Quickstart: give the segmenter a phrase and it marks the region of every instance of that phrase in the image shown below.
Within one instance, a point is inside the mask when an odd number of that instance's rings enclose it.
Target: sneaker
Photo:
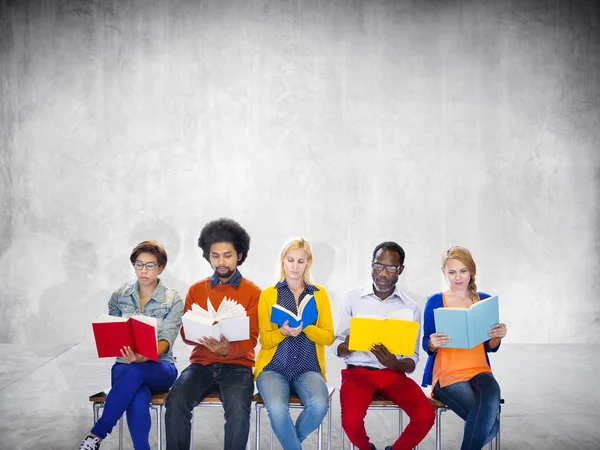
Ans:
[[[88,435],[81,443],[77,450],[98,450],[100,447],[100,440],[99,438]]]
[[[392,446],[386,446],[385,450],[392,450]]]
[[[377,450],[375,446],[373,445],[375,444],[370,443],[370,446],[371,450]]]

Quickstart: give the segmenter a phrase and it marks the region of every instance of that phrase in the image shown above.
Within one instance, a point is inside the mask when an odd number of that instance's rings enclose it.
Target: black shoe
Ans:
[[[392,446],[386,446],[385,450],[392,450]]]
[[[375,444],[370,443],[371,450],[377,450],[375,446],[373,445]]]

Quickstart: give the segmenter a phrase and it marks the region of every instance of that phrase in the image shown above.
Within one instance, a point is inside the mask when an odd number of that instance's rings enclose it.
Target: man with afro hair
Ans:
[[[222,334],[220,340],[205,336],[197,342],[186,340],[183,327],[180,332],[184,341],[194,347],[190,359],[190,364],[181,374],[173,386],[166,401],[166,436],[167,450],[188,450],[190,446],[191,421],[193,410],[210,392],[218,391],[225,411],[224,446],[225,450],[243,450],[246,446],[249,434],[251,406],[254,389],[252,369],[255,357],[254,349],[258,339],[258,328],[257,307],[261,289],[241,275],[238,267],[246,260],[250,244],[250,237],[244,228],[234,220],[222,218],[208,223],[202,228],[197,244],[202,250],[203,256],[211,265],[214,272],[211,276],[192,285],[187,293],[184,311],[190,311],[194,303],[207,310],[207,298],[216,310],[226,296],[245,307],[250,321],[249,339],[230,343]]]

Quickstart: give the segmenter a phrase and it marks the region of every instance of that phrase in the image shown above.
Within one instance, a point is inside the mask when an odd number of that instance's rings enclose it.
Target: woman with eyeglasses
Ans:
[[[139,243],[129,256],[137,278],[136,282],[125,284],[113,293],[108,303],[109,315],[127,317],[138,314],[149,316],[157,319],[157,339],[159,362],[154,362],[135,352],[129,347],[124,347],[111,370],[111,389],[106,399],[103,414],[80,445],[78,450],[98,450],[101,442],[111,431],[121,416],[125,413],[134,448],[138,450],[150,450],[149,437],[151,422],[149,407],[152,392],[164,392],[169,390],[176,379],[178,373],[174,363],[172,348],[180,328],[183,311],[183,301],[177,292],[165,286],[159,278],[167,263],[167,255],[162,245],[155,241],[150,240]]]
[[[284,450],[298,450],[302,448],[302,443],[312,431],[318,428],[327,413],[329,404],[328,389],[325,383],[326,373],[324,347],[331,345],[334,339],[334,330],[329,298],[325,288],[312,282],[310,275],[313,256],[309,241],[302,238],[294,238],[285,243],[279,257],[279,282],[265,289],[260,296],[258,308],[259,330],[261,349],[256,359],[255,378],[258,389],[264,401],[271,423],[272,429]],[[281,326],[271,321],[271,312],[275,304],[297,315],[299,304],[307,296],[314,296],[318,316],[313,322],[291,327],[287,319]],[[294,425],[289,412],[289,393],[295,393],[301,400],[304,406]]]
[[[444,403],[465,421],[461,450],[480,449],[490,442],[496,435],[499,429],[497,417],[500,403],[500,388],[493,375],[487,353],[497,351],[506,333],[506,325],[502,323],[494,325],[488,333],[489,339],[471,349],[455,348],[444,348],[451,340],[451,336],[436,331],[433,311],[438,308],[447,307],[459,307],[468,308],[473,304],[490,296],[482,292],[478,292],[475,281],[476,275],[476,266],[471,254],[466,248],[455,246],[443,253],[442,270],[449,287],[446,291],[432,295],[427,301],[424,313],[424,333],[422,341],[423,348],[429,356],[424,372],[422,386],[433,385],[432,395]]]

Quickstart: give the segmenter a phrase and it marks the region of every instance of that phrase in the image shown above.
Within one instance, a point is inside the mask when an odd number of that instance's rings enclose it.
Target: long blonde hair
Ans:
[[[454,259],[463,263],[469,272],[470,278],[468,285],[469,295],[473,303],[479,300],[479,296],[477,291],[476,278],[476,265],[470,252],[465,248],[458,246],[453,246],[444,252],[442,259],[442,269],[445,273],[446,262],[450,259]]]
[[[284,258],[288,251],[296,249],[304,249],[307,254],[307,264],[302,277],[302,281],[305,283],[313,284],[310,273],[313,260],[313,255],[310,242],[305,238],[299,237],[289,238],[283,246],[279,258],[279,281],[285,281]]]

